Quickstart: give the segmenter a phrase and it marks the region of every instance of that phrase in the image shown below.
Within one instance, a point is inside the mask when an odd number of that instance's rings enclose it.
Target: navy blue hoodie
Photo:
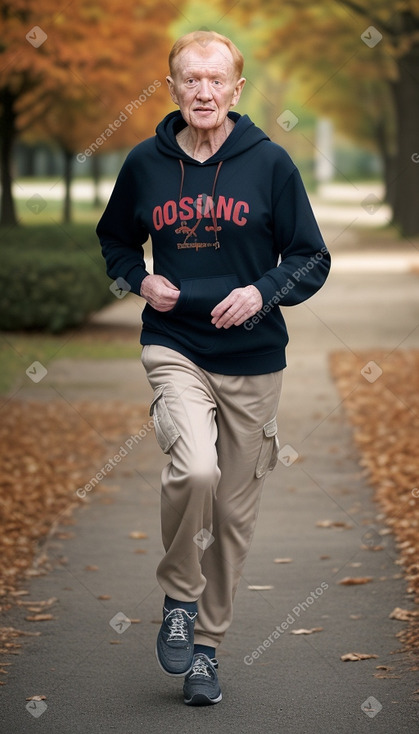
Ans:
[[[311,209],[299,172],[284,149],[272,141],[244,115],[228,113],[236,125],[216,154],[202,163],[188,156],[177,143],[176,134],[186,125],[179,111],[166,116],[156,129],[156,135],[137,145],[128,156],[120,172],[108,204],[97,228],[109,276],[114,279],[123,278],[134,293],[139,294],[142,281],[147,275],[142,246],[151,235],[154,273],[164,276],[181,290],[178,300],[171,312],[159,312],[147,304],[143,312],[142,344],[159,344],[178,351],[206,370],[226,374],[261,374],[283,369],[285,365],[285,347],[288,341],[286,327],[279,307],[297,304],[312,296],[324,283],[330,267],[330,258]],[[263,309],[242,325],[218,330],[211,322],[211,310],[235,288],[256,285],[263,298]]]

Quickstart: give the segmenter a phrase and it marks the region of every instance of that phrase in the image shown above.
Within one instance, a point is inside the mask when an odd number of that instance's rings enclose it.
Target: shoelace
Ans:
[[[191,678],[194,675],[203,675],[207,677],[211,677],[210,673],[210,669],[207,663],[201,658],[197,658],[194,663],[190,675]]]
[[[178,640],[188,642],[187,632],[187,628],[186,623],[181,612],[177,612],[168,620],[169,632],[168,641]]]

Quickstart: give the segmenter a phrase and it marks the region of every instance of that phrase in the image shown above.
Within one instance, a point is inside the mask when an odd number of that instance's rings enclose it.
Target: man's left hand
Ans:
[[[263,305],[263,300],[260,292],[253,284],[248,286],[234,289],[228,296],[215,306],[211,313],[212,319],[211,323],[218,328],[229,328],[234,325],[236,326],[240,325],[260,311]]]

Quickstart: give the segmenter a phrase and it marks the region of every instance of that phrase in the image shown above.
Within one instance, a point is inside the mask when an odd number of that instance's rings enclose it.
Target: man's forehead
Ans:
[[[183,49],[176,60],[177,69],[182,73],[188,70],[197,69],[201,71],[207,69],[213,72],[218,70],[227,73],[231,72],[234,68],[234,62],[230,51],[227,46],[213,42],[205,47],[200,47],[197,43]]]

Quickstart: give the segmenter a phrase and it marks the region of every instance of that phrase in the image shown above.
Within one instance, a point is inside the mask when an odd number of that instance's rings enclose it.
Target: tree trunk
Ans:
[[[397,154],[387,154],[384,159],[384,175],[385,191],[384,200],[391,208],[394,213],[396,203],[397,186],[396,181],[397,159]]]
[[[14,109],[15,98],[9,89],[2,89],[0,97],[0,106],[2,110],[2,114],[0,120],[1,154],[1,210],[0,225],[17,226],[18,222],[12,191],[12,154],[14,141],[17,133],[16,128],[16,115]]]
[[[64,179],[65,189],[63,213],[63,223],[70,223],[72,220],[72,212],[71,189],[72,178],[73,170],[72,172],[73,153],[67,149],[63,149],[64,159]]]
[[[91,168],[93,181],[94,193],[93,203],[93,207],[100,207],[101,204],[99,188],[100,183],[101,171],[100,158],[97,154],[91,157]]]
[[[419,44],[412,47],[408,53],[400,59],[398,64],[399,76],[393,86],[397,118],[397,167],[395,181],[396,186],[394,212],[394,222],[401,230],[402,235],[406,237],[413,237],[419,235],[419,141],[418,137],[419,123]]]
[[[388,139],[388,133],[385,119],[381,119],[375,126],[375,137],[379,153],[382,161],[383,171],[383,176],[385,187],[384,200],[394,210],[396,193],[396,166],[397,158],[395,153],[391,151]]]

